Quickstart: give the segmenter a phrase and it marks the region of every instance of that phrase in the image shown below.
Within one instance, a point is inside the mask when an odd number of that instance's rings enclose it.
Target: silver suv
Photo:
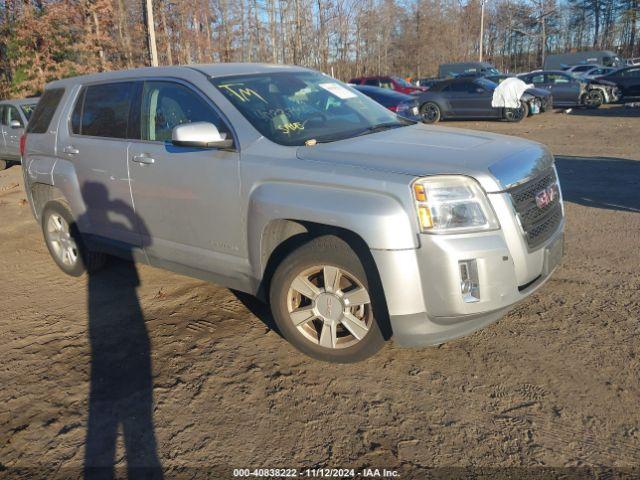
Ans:
[[[20,162],[20,154],[19,141],[24,132],[29,119],[38,102],[38,98],[30,98],[21,100],[10,100],[0,101],[0,170],[6,169],[8,162]]]
[[[376,352],[391,335],[402,346],[434,345],[468,334],[497,320],[513,305],[543,285],[562,257],[564,212],[553,156],[542,145],[513,137],[422,125],[399,117],[347,85],[316,71],[297,67],[248,64],[220,64],[131,70],[62,80],[48,84],[23,141],[25,186],[51,255],[62,270],[73,276],[102,267],[108,253],[218,283],[268,300],[280,333],[301,351],[316,358],[338,362],[358,361]]]

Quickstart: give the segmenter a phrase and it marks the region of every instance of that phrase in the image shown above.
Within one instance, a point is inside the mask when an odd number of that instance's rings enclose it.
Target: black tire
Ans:
[[[442,116],[440,108],[435,102],[425,102],[420,108],[420,115],[423,123],[436,123],[440,121]]]
[[[1,160],[0,158],[0,171],[5,170],[7,168],[8,164],[9,163],[5,160]]]
[[[527,103],[521,100],[520,104],[521,104],[520,108],[515,109],[513,108],[504,108],[504,120],[511,123],[517,123],[521,121],[528,116],[529,112],[529,108]]]
[[[52,201],[47,204],[43,210],[41,218],[41,225],[46,245],[52,258],[62,271],[71,276],[81,276],[84,272],[92,273],[102,268],[106,262],[106,255],[102,253],[94,252],[87,249],[77,228],[75,220],[68,206],[63,201]],[[48,227],[52,217],[64,220],[68,226],[69,237],[66,241],[68,246],[76,252],[75,259],[69,263],[65,262],[57,250],[56,246],[56,242],[53,238],[53,234]]]
[[[589,109],[596,109],[600,107],[605,101],[603,93],[599,90],[591,90],[585,93],[583,97],[582,102],[585,107]]]
[[[283,337],[301,352],[320,360],[335,363],[350,363],[360,361],[376,353],[385,343],[384,336],[378,323],[373,314],[372,305],[375,301],[361,307],[353,307],[345,306],[344,299],[355,289],[343,286],[335,290],[335,296],[343,295],[334,308],[340,317],[343,310],[362,308],[361,312],[362,324],[368,325],[368,331],[359,339],[352,335],[346,323],[336,320],[335,327],[338,337],[332,347],[320,346],[324,330],[324,320],[320,316],[299,326],[294,325],[289,309],[295,280],[306,276],[306,272],[321,267],[320,276],[316,280],[324,296],[312,301],[298,293],[299,298],[307,301],[307,308],[322,308],[320,298],[332,297],[322,286],[325,281],[324,267],[336,268],[343,272],[342,282],[348,282],[351,277],[361,285],[354,290],[365,288],[368,295],[372,290],[369,286],[371,282],[358,256],[345,241],[331,234],[312,239],[289,254],[277,267],[271,280],[269,291],[270,306],[275,322]],[[315,331],[318,335],[315,341],[310,338]],[[344,341],[343,347],[335,347],[339,341]]]

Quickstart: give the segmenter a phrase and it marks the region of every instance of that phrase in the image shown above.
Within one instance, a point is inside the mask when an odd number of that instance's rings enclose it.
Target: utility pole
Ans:
[[[153,10],[153,5],[152,0],[146,0],[145,5],[145,13],[147,25],[146,24],[147,29],[148,45],[150,57],[150,62],[152,67],[158,67],[158,59],[156,42],[155,33],[155,28]]]
[[[479,62],[483,62],[483,47],[484,25],[484,14],[485,0],[480,0],[481,6],[481,18],[480,27],[479,48]]]

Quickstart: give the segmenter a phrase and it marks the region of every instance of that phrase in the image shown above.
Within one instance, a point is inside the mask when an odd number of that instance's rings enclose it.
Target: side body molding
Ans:
[[[366,190],[356,190],[307,184],[298,184],[283,182],[271,182],[258,185],[251,193],[249,201],[247,218],[249,259],[256,278],[261,278],[265,266],[261,254],[263,234],[270,222],[280,220],[306,221],[346,229],[360,236],[370,249],[393,250],[414,249],[418,247],[418,236],[414,233],[410,219],[401,203],[390,196]]]

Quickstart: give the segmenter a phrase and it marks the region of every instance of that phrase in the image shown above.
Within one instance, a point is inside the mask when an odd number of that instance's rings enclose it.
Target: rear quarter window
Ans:
[[[38,103],[36,108],[28,125],[27,133],[41,134],[46,133],[57,108],[64,94],[64,89],[61,88],[55,89],[46,90]]]

